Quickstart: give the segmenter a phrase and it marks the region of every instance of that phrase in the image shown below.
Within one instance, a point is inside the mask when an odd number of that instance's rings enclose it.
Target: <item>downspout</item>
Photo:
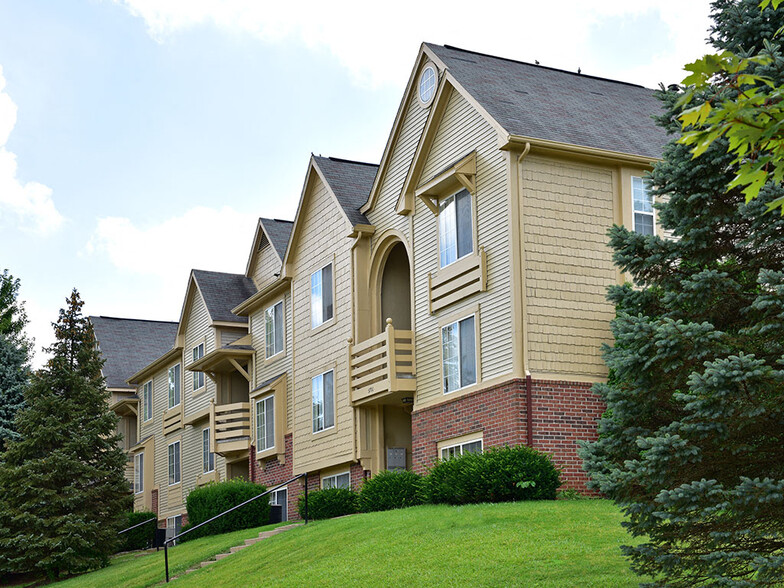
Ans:
[[[533,441],[534,437],[533,432],[533,410],[532,387],[532,379],[530,373],[526,369],[526,423],[527,443],[528,447],[533,447]]]

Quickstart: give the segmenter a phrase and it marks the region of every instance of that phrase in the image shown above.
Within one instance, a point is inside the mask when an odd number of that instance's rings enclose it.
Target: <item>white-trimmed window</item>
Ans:
[[[462,455],[465,453],[481,453],[483,450],[482,439],[474,440],[447,446],[441,448],[441,453],[440,458],[443,460]]]
[[[143,420],[146,421],[151,419],[153,415],[153,384],[152,379],[143,385]]]
[[[311,323],[313,329],[333,318],[333,268],[332,263],[317,271],[311,274]]]
[[[331,370],[312,378],[312,411],[313,431],[314,433],[334,427],[334,372]]]
[[[180,444],[180,440],[168,445],[168,484],[173,485],[179,483],[181,479]]]
[[[321,480],[322,489],[341,488],[350,489],[350,474],[347,470],[347,472],[337,474],[324,477]]]
[[[442,327],[442,357],[443,387],[444,393],[449,393],[476,383],[477,379],[477,373],[475,315],[464,318]]]
[[[168,384],[169,388],[168,407],[170,409],[180,404],[181,400],[181,364],[178,363],[168,370]]]
[[[259,453],[275,447],[274,412],[274,396],[272,394],[258,400],[255,404],[256,410],[256,449]]]
[[[137,494],[144,492],[144,453],[142,452],[134,455],[134,493]]]
[[[181,533],[182,523],[182,515],[178,515],[173,517],[167,517],[166,522],[166,538],[168,539],[177,535]],[[175,544],[179,542],[178,539]]]
[[[204,376],[204,372],[192,372],[193,382],[193,390],[196,391],[205,386]],[[204,343],[202,343],[192,349],[192,361],[194,362],[200,359],[204,356]]]
[[[202,430],[202,449],[203,473],[213,472],[215,468],[215,458],[214,453],[210,451],[210,428],[208,427]]]
[[[464,189],[459,192],[441,200],[439,204],[438,220],[439,224],[439,263],[442,268],[464,257],[473,253],[473,230],[471,194]]]
[[[635,232],[645,235],[653,235],[655,232],[655,221],[653,203],[653,195],[650,190],[650,181],[644,178],[632,176],[633,216],[633,228]]]
[[[283,351],[284,347],[284,331],[283,300],[266,309],[264,314],[265,320],[266,358],[269,358]]]

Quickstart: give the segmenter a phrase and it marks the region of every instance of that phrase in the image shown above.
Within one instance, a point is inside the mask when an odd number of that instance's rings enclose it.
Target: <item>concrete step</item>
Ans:
[[[215,556],[215,560],[220,560],[230,556],[232,554],[230,553],[220,553],[222,554],[218,554]]]
[[[230,553],[235,553],[248,547],[248,545],[242,544],[244,545],[240,545],[230,548]]]

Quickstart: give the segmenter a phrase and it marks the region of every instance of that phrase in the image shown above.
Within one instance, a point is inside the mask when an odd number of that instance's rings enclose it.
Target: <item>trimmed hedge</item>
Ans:
[[[154,539],[157,524],[153,523],[148,523],[120,535],[121,541],[117,551],[131,551],[145,549],[151,545]],[[126,512],[126,519],[121,530],[126,529],[150,519],[155,519],[157,522],[157,514],[148,511]]]
[[[266,491],[266,487],[239,479],[235,479],[224,482],[207,484],[190,492],[186,502],[189,524],[182,528],[183,532],[219,514],[224,511]],[[219,534],[264,525],[269,522],[269,497],[265,496],[201,528],[186,535],[182,540],[190,540],[200,537]]]
[[[308,518],[312,520],[333,518],[358,512],[358,494],[353,490],[341,488],[329,488],[331,489],[316,490],[308,493]],[[304,518],[304,494],[299,496],[298,505],[298,511],[300,516]]]
[[[403,470],[401,471],[382,471],[363,483],[359,495],[359,509],[363,512],[383,511],[408,507],[422,504],[422,492],[423,478],[414,472]]]
[[[549,456],[525,446],[492,448],[483,453],[469,453],[442,461],[437,461],[425,478],[424,491],[426,501],[433,503],[462,504],[489,502],[503,502],[529,500],[556,499],[556,490],[560,484],[560,476]]]

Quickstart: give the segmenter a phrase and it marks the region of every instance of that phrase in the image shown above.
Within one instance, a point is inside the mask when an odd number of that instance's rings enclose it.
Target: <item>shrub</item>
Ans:
[[[433,503],[464,504],[486,502],[502,502],[528,500],[555,499],[560,480],[559,473],[548,456],[525,446],[493,448],[483,453],[472,453],[436,462],[425,479],[424,492],[426,500]]]
[[[145,549],[151,545],[155,535],[156,523],[147,523],[136,528],[121,535],[121,542],[117,551],[129,551]],[[155,513],[147,511],[140,511],[138,512],[128,512],[122,528],[126,529],[143,522],[152,519],[158,520]]]
[[[354,513],[358,512],[358,494],[353,490],[341,488],[332,488],[309,492],[308,497],[308,518],[313,519],[327,519]],[[304,518],[304,511],[305,505],[304,494],[299,497],[298,506],[299,515]]]
[[[235,479],[224,482],[211,483],[191,491],[187,498],[186,505],[189,524],[184,527],[183,532],[245,501],[266,491],[266,487],[239,479]],[[269,520],[269,500],[267,495],[186,535],[182,540],[189,540],[209,535],[214,535],[267,524]]]
[[[414,506],[422,503],[421,490],[423,480],[421,476],[411,471],[401,470],[403,471],[384,471],[380,472],[370,479],[365,481],[361,488],[359,495],[359,511],[368,512],[383,511]]]

